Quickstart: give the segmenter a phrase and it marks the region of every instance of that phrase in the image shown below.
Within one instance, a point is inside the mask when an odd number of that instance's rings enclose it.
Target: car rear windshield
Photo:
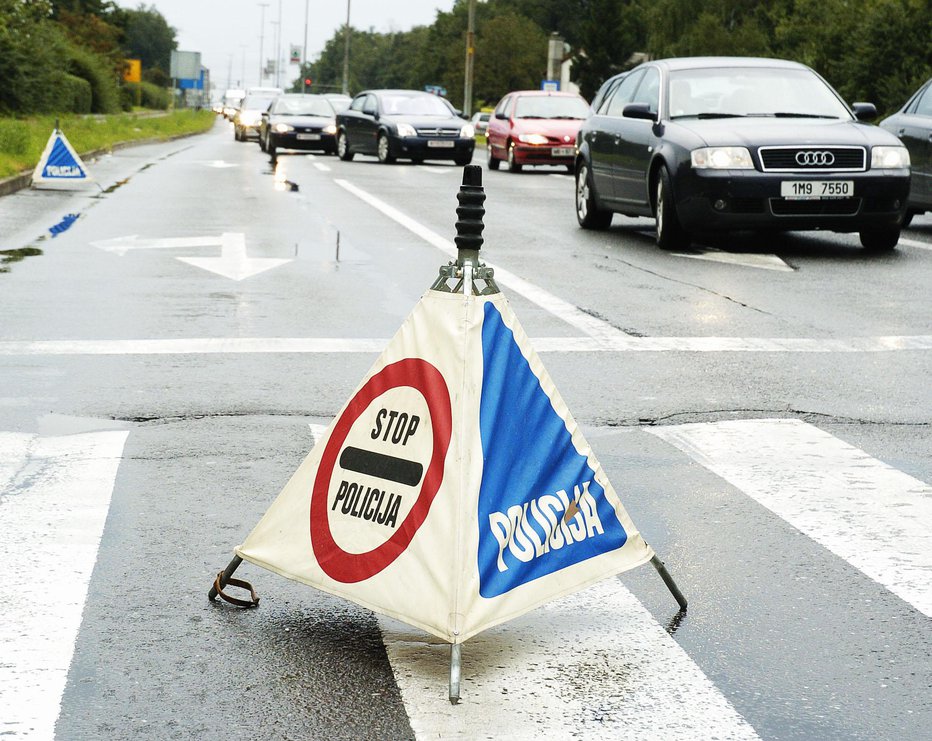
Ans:
[[[851,119],[851,115],[844,104],[824,81],[809,69],[733,67],[678,70],[670,72],[669,109],[671,118],[688,117],[752,117],[756,116]]]
[[[454,115],[452,109],[440,98],[431,94],[415,94],[411,95],[394,93],[381,96],[381,102],[382,112],[388,115],[417,115],[450,117]]]
[[[268,109],[275,96],[247,96],[244,100],[241,108],[245,110],[259,110],[264,111]]]
[[[558,96],[523,96],[518,98],[515,108],[514,118],[556,119],[585,119],[589,114],[589,105],[581,98]]]
[[[281,98],[276,101],[273,112],[278,114],[295,115],[301,115],[325,117],[334,117],[334,111],[329,101],[321,98]]]

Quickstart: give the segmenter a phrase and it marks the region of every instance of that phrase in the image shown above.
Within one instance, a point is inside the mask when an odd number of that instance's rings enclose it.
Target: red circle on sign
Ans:
[[[331,578],[344,583],[354,583],[370,578],[384,569],[405,551],[425,519],[442,482],[446,455],[451,438],[452,420],[450,396],[445,380],[438,369],[423,359],[407,358],[387,366],[371,377],[352,399],[336,423],[321,457],[312,491],[310,515],[310,531],[313,550],[320,568]],[[385,543],[367,552],[353,553],[343,550],[336,542],[331,531],[327,506],[330,484],[339,453],[354,423],[375,399],[392,389],[406,386],[416,389],[424,398],[430,411],[433,444],[432,455],[421,484],[421,490],[415,503],[398,528]]]

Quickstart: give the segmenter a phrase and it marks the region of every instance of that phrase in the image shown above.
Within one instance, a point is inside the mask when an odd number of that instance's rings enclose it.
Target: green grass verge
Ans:
[[[207,131],[214,123],[217,115],[208,110],[181,110],[168,113],[152,112],[110,115],[67,115],[58,117],[61,130],[79,154],[107,148],[119,143],[145,139],[166,139],[179,135]],[[56,116],[40,116],[26,119],[0,118],[0,178],[32,170],[38,162],[55,125]]]

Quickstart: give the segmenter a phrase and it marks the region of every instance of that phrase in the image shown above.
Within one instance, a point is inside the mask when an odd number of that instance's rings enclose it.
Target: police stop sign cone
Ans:
[[[441,278],[422,297],[328,429],[236,552],[236,559],[217,579],[210,595],[215,598],[242,559],[420,628],[453,644],[450,697],[459,700],[459,645],[477,633],[600,580],[652,560],[684,609],[686,602],[632,521],[489,270],[477,261],[483,222],[481,168],[466,167],[457,221],[460,260],[441,270]]]
[[[32,176],[32,187],[42,189],[72,190],[82,188],[94,181],[86,166],[59,127],[56,119],[56,124]]]

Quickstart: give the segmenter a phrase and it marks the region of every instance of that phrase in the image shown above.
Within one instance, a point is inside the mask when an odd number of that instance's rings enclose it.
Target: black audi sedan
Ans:
[[[320,150],[330,153],[336,152],[335,123],[335,111],[330,101],[321,95],[307,94],[285,94],[276,98],[267,111],[262,113],[259,135],[260,147],[275,158],[278,149],[305,150]]]
[[[396,159],[404,158],[419,162],[426,160],[452,160],[458,165],[466,165],[471,161],[475,145],[473,125],[461,118],[449,102],[438,96],[423,91],[398,89],[394,90],[367,90],[355,96],[347,109],[338,113],[336,118],[338,155],[344,160],[352,160],[356,154],[376,155],[382,163],[393,163]]]
[[[577,220],[583,228],[608,228],[614,213],[656,218],[658,246],[665,249],[684,249],[696,234],[744,230],[767,231],[816,230],[858,232],[863,247],[882,252],[896,247],[910,189],[909,152],[894,135],[865,121],[877,116],[873,104],[855,103],[850,108],[830,85],[810,68],[796,62],[759,58],[718,57],[668,59],[647,62],[612,80],[600,92],[599,103],[580,130],[575,168]]]
[[[881,122],[880,126],[897,136],[908,149],[911,161],[911,185],[908,203],[908,209],[902,225],[908,225],[913,215],[927,211],[932,211],[932,78],[915,93],[899,111]]]

